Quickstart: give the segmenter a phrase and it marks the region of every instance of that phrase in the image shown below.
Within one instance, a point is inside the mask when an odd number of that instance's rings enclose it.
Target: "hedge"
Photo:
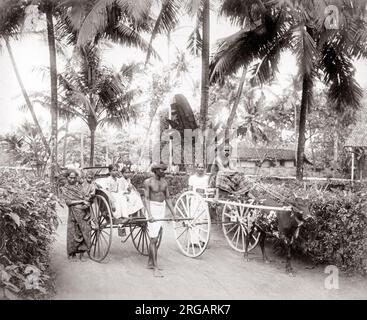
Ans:
[[[307,222],[301,231],[300,238],[297,242],[297,251],[310,258],[316,263],[336,265],[341,271],[351,273],[358,273],[364,275],[367,273],[367,201],[366,192],[357,192],[359,193],[345,192],[336,190],[332,192],[313,193],[311,196],[312,212],[314,219]]]
[[[36,180],[25,176],[21,177],[14,172],[1,170],[0,175],[0,230],[1,234],[0,241],[0,299],[3,291],[6,297],[12,296],[28,299],[38,299],[47,298],[54,290],[50,267],[50,246],[54,238],[54,232],[57,227],[57,216],[56,211],[57,199],[50,191],[50,184],[41,180]]]

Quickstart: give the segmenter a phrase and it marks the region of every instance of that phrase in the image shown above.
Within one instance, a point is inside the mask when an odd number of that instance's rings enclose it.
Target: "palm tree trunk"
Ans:
[[[337,169],[338,157],[339,136],[339,123],[337,115],[335,121],[334,137],[333,154],[333,165],[334,173],[335,173]]]
[[[302,181],[303,179],[304,161],[305,139],[306,124],[308,105],[308,97],[312,88],[312,82],[308,75],[304,75],[302,87],[302,97],[300,109],[299,119],[299,123],[298,142],[297,147],[296,170],[296,179]]]
[[[207,125],[207,120],[209,97],[209,66],[210,44],[210,0],[203,0],[203,33],[202,56],[202,67],[201,90],[201,104],[200,108],[201,126],[203,133],[206,129]],[[206,163],[206,141],[204,136],[204,142],[203,155],[204,163]]]
[[[57,160],[58,156],[57,147],[57,134],[58,122],[57,124],[58,116],[57,93],[57,68],[56,59],[55,38],[53,20],[53,9],[52,4],[48,3],[45,8],[47,24],[48,45],[50,58],[50,67],[51,89],[51,182],[54,182],[55,173],[56,173]]]
[[[242,93],[246,75],[247,71],[247,68],[244,67],[243,70],[238,89],[235,101],[230,113],[227,123],[225,131],[225,143],[229,143],[229,133],[233,123],[235,117]]]
[[[44,135],[41,127],[39,123],[32,104],[30,100],[27,92],[25,88],[22,80],[19,73],[18,69],[12,50],[8,37],[4,37],[6,45],[10,58],[13,67],[17,80],[22,92],[22,94],[26,102],[28,108],[31,114],[33,121],[35,124],[39,132],[42,142],[48,153],[50,153],[50,147]]]
[[[90,128],[91,141],[90,148],[90,160],[89,164],[90,166],[94,166],[94,161],[95,145],[95,128]]]
[[[69,118],[66,120],[65,133],[64,139],[63,152],[63,166],[64,168],[66,164],[66,160],[67,144],[68,133],[69,127],[70,119]]]
[[[312,131],[310,130],[309,140],[310,142],[310,146],[312,157],[313,169],[316,174],[316,159],[314,145],[312,138]]]
[[[80,154],[81,164],[81,168],[85,167],[84,166],[84,137],[83,132],[81,132],[80,141]]]

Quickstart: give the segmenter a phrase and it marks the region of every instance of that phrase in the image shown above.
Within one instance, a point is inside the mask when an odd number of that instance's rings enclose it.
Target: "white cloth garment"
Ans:
[[[196,174],[191,176],[190,175],[188,183],[193,189],[193,191],[196,191],[198,189],[206,189],[208,188],[209,180],[209,176],[206,175],[200,176]]]
[[[150,201],[150,210],[151,214],[154,219],[163,219],[165,216],[165,211],[166,205],[165,201],[162,202]],[[157,238],[161,227],[163,226],[163,222],[161,221],[156,221],[154,222],[148,222],[148,233],[150,238]]]
[[[136,212],[144,207],[143,203],[138,192],[131,185],[131,190],[129,194],[127,190],[129,185],[125,178],[119,178],[115,180],[111,177],[109,177],[106,183],[106,189],[109,193],[112,202],[116,209],[114,213],[114,217],[122,217],[126,218],[130,215]]]

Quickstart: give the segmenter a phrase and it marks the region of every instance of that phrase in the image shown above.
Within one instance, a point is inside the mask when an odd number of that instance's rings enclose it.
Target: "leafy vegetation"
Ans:
[[[367,274],[367,211],[366,190],[356,193],[345,191],[333,190],[333,192],[327,191],[312,194],[312,209],[314,220],[308,222],[301,231],[299,240],[297,244],[298,251],[302,254],[309,257],[316,263],[336,265],[340,270],[351,273]]]
[[[49,296],[53,291],[53,281],[50,266],[50,246],[53,240],[53,235],[58,223],[56,211],[57,199],[50,191],[50,183],[24,175],[20,176],[17,172],[6,170],[0,170],[0,230],[1,234],[0,241],[0,286],[4,291],[5,296],[15,295],[22,298],[41,299]]]

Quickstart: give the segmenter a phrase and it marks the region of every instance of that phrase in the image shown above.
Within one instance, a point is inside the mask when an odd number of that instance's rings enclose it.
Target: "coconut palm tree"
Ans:
[[[6,1],[1,4],[0,9],[0,37],[4,40],[11,62],[13,68],[19,85],[23,96],[26,102],[28,110],[30,111],[33,121],[39,132],[42,142],[47,150],[50,152],[50,148],[36,115],[32,104],[29,98],[28,92],[26,90],[21,77],[12,48],[11,43],[11,39],[18,39],[23,22],[24,22],[26,5],[25,3],[16,2],[12,1]],[[1,49],[1,42],[0,47]]]
[[[144,26],[146,31],[151,32],[151,36],[147,54],[146,62],[148,62],[152,52],[152,43],[157,34],[166,33],[175,28],[179,21],[180,16],[185,12],[197,17],[197,21],[201,22],[202,28],[202,37],[197,37],[199,28],[196,27],[191,37],[196,40],[201,40],[201,45],[196,47],[202,49],[201,105],[200,109],[202,128],[206,129],[209,98],[209,54],[210,34],[209,30],[210,26],[210,0],[189,0],[185,1],[173,0],[163,0],[159,2],[159,7],[158,14],[154,17],[154,6],[152,0],[141,0],[134,2],[126,0],[115,1],[111,0],[100,0],[92,2],[91,6],[85,6],[84,20],[79,26],[78,44],[83,45],[95,39],[96,35],[104,32],[107,26],[107,22],[116,19],[116,26],[123,16],[119,16],[115,15],[111,18],[110,12],[111,8],[129,14],[130,20],[134,21],[135,26]],[[197,41],[192,41],[193,46],[197,45]]]
[[[139,66],[135,64],[131,65],[123,65],[120,71],[116,73],[108,67],[102,65],[98,49],[94,46],[87,46],[80,50],[76,58],[78,60],[68,64],[63,73],[59,75],[60,90],[65,101],[66,108],[62,108],[60,111],[77,117],[84,121],[88,127],[91,135],[90,156],[90,165],[94,164],[95,133],[98,127],[107,124],[117,127],[121,127],[127,121],[135,114],[131,103],[138,90],[131,88],[130,84],[134,75],[138,70]]]
[[[50,81],[51,103],[50,113],[51,115],[51,146],[47,147],[51,155],[51,181],[53,181],[56,173],[57,161],[57,135],[58,131],[57,118],[58,114],[57,101],[57,75],[56,52],[55,36],[54,17],[58,17],[65,8],[59,0],[34,0],[14,1],[5,0],[3,7],[5,11],[9,11],[13,15],[21,19],[14,20],[20,25],[24,21],[26,9],[30,6],[36,6],[40,12],[44,14],[46,21],[47,40],[50,59]],[[6,17],[5,25],[9,26],[13,24],[12,16]],[[46,139],[42,139],[44,144]]]
[[[230,16],[237,23],[243,23],[249,20],[256,21],[255,16],[259,17],[255,29],[243,29],[222,41],[211,63],[211,79],[215,81],[235,72],[242,66],[247,66],[255,59],[261,60],[257,78],[262,82],[270,78],[276,70],[281,52],[289,47],[296,56],[299,66],[299,77],[302,84],[302,94],[300,106],[298,143],[297,152],[297,179],[303,179],[303,168],[307,111],[312,105],[312,91],[315,79],[323,74],[322,80],[329,86],[329,99],[336,109],[350,108],[358,108],[362,93],[360,88],[354,79],[354,72],[352,62],[353,57],[366,57],[364,42],[366,35],[366,25],[363,19],[366,8],[357,1],[340,0],[338,4],[343,4],[343,12],[339,12],[343,22],[338,29],[331,30],[324,26],[327,19],[324,14],[328,1],[275,1],[263,4],[261,0],[247,2],[239,4],[232,0],[225,0],[221,11]]]

